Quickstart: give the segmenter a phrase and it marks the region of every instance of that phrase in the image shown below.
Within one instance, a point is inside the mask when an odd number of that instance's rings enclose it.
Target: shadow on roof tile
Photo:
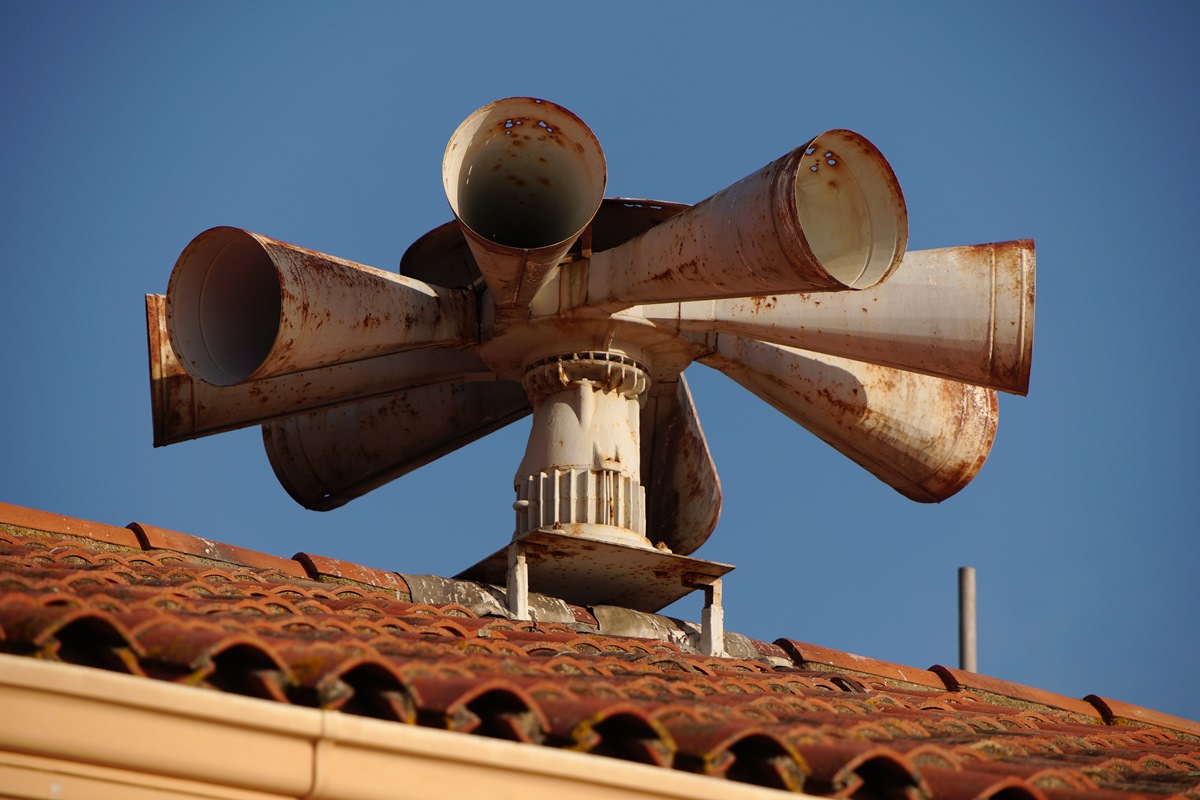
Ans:
[[[419,702],[418,722],[435,727],[528,743],[541,743],[545,738],[550,725],[535,701],[521,687],[503,679],[481,680],[461,677],[429,678],[413,678],[410,683]]]
[[[811,772],[807,790],[839,797],[889,797],[918,799],[932,796],[918,769],[893,749],[868,743],[851,743],[840,742],[825,744],[801,744],[796,749],[809,765]]]

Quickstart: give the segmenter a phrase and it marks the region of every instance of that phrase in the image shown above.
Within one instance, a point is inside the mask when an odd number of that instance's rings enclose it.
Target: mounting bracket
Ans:
[[[702,618],[701,651],[709,655],[720,655],[723,648],[723,614],[721,580],[734,566],[615,542],[587,539],[544,528],[528,531],[495,553],[456,576],[460,579],[507,587],[509,612],[517,619],[531,619],[528,595],[531,591],[547,594],[577,605],[614,605],[651,614],[700,588],[706,595]]]

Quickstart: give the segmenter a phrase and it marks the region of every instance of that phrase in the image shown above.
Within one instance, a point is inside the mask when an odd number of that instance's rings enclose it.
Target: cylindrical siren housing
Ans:
[[[510,306],[527,303],[552,268],[560,262],[593,218],[603,198],[606,182],[606,163],[600,144],[589,127],[571,112],[547,100],[519,97],[497,101],[475,111],[459,126],[448,143],[443,162],[443,181],[447,197],[497,305]]]
[[[899,183],[885,158],[865,137],[848,130],[831,130],[720,192],[625,243],[593,257],[589,280],[589,305],[627,306],[636,304],[811,291],[828,291],[869,288],[885,280],[899,265],[908,241],[907,213]]]
[[[171,344],[184,368],[193,378],[221,386],[428,346],[460,346],[478,339],[476,305],[460,290],[443,289],[395,274],[325,255],[236,228],[218,226],[199,235],[184,250],[172,271],[167,290],[166,318]]]

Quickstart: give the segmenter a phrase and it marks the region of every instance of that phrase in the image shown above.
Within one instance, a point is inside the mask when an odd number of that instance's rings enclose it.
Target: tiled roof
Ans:
[[[729,635],[725,659],[696,654],[693,629],[665,618],[606,607],[585,609],[540,597],[536,623],[509,620],[495,589],[423,576],[407,576],[304,553],[285,559],[136,523],[123,529],[0,503],[0,652],[76,664],[269,700],[592,753],[766,786],[840,797],[1019,798],[1200,797],[1200,724],[1106,698],[1074,699],[938,665],[923,671],[782,638],[770,644]]]

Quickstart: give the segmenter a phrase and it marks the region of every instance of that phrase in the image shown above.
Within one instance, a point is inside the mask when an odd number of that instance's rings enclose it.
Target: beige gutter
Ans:
[[[781,797],[778,791],[610,758],[287,705],[66,664],[0,654],[0,798],[70,798],[74,800],[166,800],[170,798],[241,800],[311,799],[316,800],[393,800],[426,798],[491,797],[528,800],[572,798],[704,800],[749,800]]]

